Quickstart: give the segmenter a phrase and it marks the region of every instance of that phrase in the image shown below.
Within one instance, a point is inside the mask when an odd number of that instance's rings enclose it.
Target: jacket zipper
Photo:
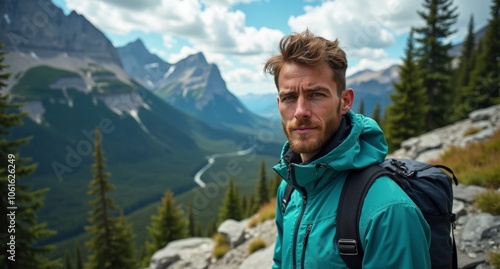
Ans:
[[[299,188],[300,192],[302,193],[302,197],[303,203],[301,211],[295,226],[294,236],[292,248],[292,259],[293,269],[297,268],[296,264],[297,254],[297,247],[298,233],[301,221],[305,212],[305,208],[307,203],[307,195],[304,188]],[[291,176],[291,179],[294,185],[297,186],[297,184],[294,171],[294,166],[290,164],[289,171],[289,176]]]
[[[312,224],[309,224],[306,231],[302,244],[303,244],[302,256],[301,263],[301,269],[304,269],[305,261],[305,256],[308,240],[308,238],[310,234],[312,228]]]

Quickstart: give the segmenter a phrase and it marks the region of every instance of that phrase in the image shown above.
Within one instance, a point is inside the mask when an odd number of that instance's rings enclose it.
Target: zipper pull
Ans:
[[[306,246],[307,244],[309,235],[312,228],[312,224],[309,224],[306,230],[306,232],[304,236],[303,245]]]

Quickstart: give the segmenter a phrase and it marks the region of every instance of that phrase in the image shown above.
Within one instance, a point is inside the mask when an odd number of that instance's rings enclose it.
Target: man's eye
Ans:
[[[325,95],[323,93],[315,92],[317,93],[312,93],[310,96],[310,97],[315,98],[322,97]]]
[[[289,101],[291,101],[295,99],[295,96],[291,96],[289,95],[287,96],[282,96],[281,99],[282,102]]]

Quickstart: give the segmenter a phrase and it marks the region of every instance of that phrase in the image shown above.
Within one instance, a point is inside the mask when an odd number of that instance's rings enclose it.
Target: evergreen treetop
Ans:
[[[447,38],[457,31],[451,28],[455,23],[458,15],[456,14],[457,7],[453,7],[453,0],[424,0],[423,6],[425,10],[416,12],[424,21],[425,25],[415,29],[417,36],[415,40],[419,45],[416,50],[419,64],[420,75],[423,79],[423,86],[425,87],[427,96],[427,103],[429,108],[425,118],[425,127],[427,131],[443,126],[451,121],[450,116],[453,112],[450,105],[453,100],[453,96],[454,92],[450,85],[452,73],[451,64],[452,57],[449,55],[450,43],[445,43]]]
[[[151,216],[151,224],[147,227],[148,233],[148,241],[146,241],[146,254],[142,263],[143,266],[148,266],[150,258],[156,251],[166,246],[169,242],[180,239],[186,238],[188,235],[188,222],[184,216],[182,211],[179,207],[175,205],[175,201],[173,197],[173,193],[169,190],[167,190],[161,200],[161,204],[157,207],[157,214]]]
[[[101,144],[101,135],[97,127],[94,134],[95,140],[95,148],[94,152],[95,162],[92,166],[93,177],[89,184],[88,196],[95,196],[95,199],[89,202],[91,207],[88,213],[88,218],[90,225],[84,228],[91,234],[91,238],[86,243],[89,254],[85,268],[92,269],[136,268],[133,243],[133,234],[130,227],[125,221],[123,214],[119,217],[117,216],[119,208],[110,197],[108,193],[115,188],[106,180],[110,177],[110,173],[105,171],[105,159]]]
[[[412,30],[407,41],[407,45],[405,51],[405,57],[399,71],[400,77],[400,81],[394,84],[394,93],[390,95],[392,102],[387,108],[386,127],[386,138],[389,145],[389,150],[392,151],[400,147],[401,142],[409,138],[419,135],[425,131],[424,119],[427,112],[426,97],[426,91],[422,84],[422,80],[420,76],[416,61],[416,55]]]

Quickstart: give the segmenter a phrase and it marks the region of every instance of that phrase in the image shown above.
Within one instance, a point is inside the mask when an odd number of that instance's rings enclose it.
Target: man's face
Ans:
[[[354,97],[351,89],[347,95],[344,90],[339,98],[336,84],[332,78],[332,71],[327,63],[316,66],[312,66],[290,62],[283,65],[278,78],[279,92],[277,100],[279,109],[281,116],[283,129],[290,143],[292,150],[301,154],[302,162],[308,160],[318,153],[331,136],[336,132],[339,127],[341,120],[341,116],[349,111],[350,107],[350,99],[344,99]]]

